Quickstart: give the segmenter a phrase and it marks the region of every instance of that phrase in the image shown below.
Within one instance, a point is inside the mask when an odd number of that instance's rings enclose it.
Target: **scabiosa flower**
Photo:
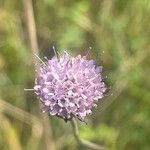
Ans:
[[[104,97],[104,93],[106,89],[105,83],[102,80],[102,66],[96,66],[93,60],[87,60],[85,56],[79,55],[75,57],[71,57],[67,52],[64,52],[63,56],[58,59],[57,57],[53,57],[52,59],[48,60],[40,65],[40,69],[38,77],[35,80],[35,84],[34,89],[40,100],[44,106],[44,110],[48,112],[52,116],[57,116],[62,118],[67,121],[73,119],[71,118],[76,117],[80,120],[84,121],[86,116],[92,113],[92,108],[97,106],[96,103],[98,100]]]

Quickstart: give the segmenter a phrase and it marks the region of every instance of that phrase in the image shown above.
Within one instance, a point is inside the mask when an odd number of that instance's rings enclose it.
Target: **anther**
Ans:
[[[53,45],[53,49],[54,53],[58,60],[59,60],[59,55],[54,46]]]

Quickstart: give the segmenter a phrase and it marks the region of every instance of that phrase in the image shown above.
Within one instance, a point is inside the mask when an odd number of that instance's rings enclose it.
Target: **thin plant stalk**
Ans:
[[[29,40],[32,52],[32,56],[35,69],[37,72],[36,76],[37,74],[38,76],[39,66],[40,68],[39,64],[40,65],[39,61],[35,56],[35,55],[39,56],[38,45],[36,32],[36,28],[34,16],[32,0],[23,0],[24,9],[26,20],[27,28],[28,30]],[[50,126],[49,121],[47,116],[42,116],[41,114],[41,117],[43,125],[45,142],[46,150],[51,150],[51,149],[55,150],[55,147],[54,143],[52,139],[52,131]],[[40,108],[40,103],[39,106]]]
[[[80,137],[78,128],[76,120],[73,118],[71,121],[72,128],[73,130],[74,136],[78,143],[88,148],[95,150],[106,150],[104,147],[89,141],[85,140]]]

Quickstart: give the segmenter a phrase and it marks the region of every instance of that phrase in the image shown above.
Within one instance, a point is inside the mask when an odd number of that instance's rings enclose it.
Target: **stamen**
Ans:
[[[46,106],[45,106],[41,108],[42,113],[44,113],[49,112],[49,110],[51,109]]]
[[[48,61],[48,59],[45,55],[44,59]]]
[[[28,89],[24,88],[25,91],[34,91],[34,89]]]
[[[87,57],[92,49],[92,47],[89,47],[87,52],[86,57]]]
[[[59,61],[59,55],[54,46],[53,45],[53,50],[55,54],[55,55]]]
[[[42,63],[46,66],[46,63],[36,54],[34,54],[41,62]]]

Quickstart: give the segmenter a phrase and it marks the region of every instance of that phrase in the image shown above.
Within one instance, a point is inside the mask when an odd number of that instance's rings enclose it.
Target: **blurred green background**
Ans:
[[[95,60],[98,64],[104,66],[104,76],[109,76],[105,80],[110,89],[106,97],[98,104],[99,106],[87,120],[88,124],[78,122],[81,137],[94,142],[105,146],[111,150],[150,150],[150,58],[150,0],[33,0],[33,6],[37,31],[37,35],[40,57],[46,56],[50,59],[53,55],[52,47],[54,44],[60,53],[66,50],[73,55],[81,54],[85,56],[89,46],[92,47],[88,57]],[[0,0],[0,150],[85,150],[89,149],[79,145],[74,139],[70,123],[66,123],[61,119],[54,117],[49,117],[45,114],[41,115],[37,98],[33,92],[25,92],[23,88],[32,88],[34,85],[35,72],[34,74],[34,65],[32,59],[32,50],[29,43],[29,36],[27,26],[28,23],[25,17],[26,12],[23,1],[13,0]]]

